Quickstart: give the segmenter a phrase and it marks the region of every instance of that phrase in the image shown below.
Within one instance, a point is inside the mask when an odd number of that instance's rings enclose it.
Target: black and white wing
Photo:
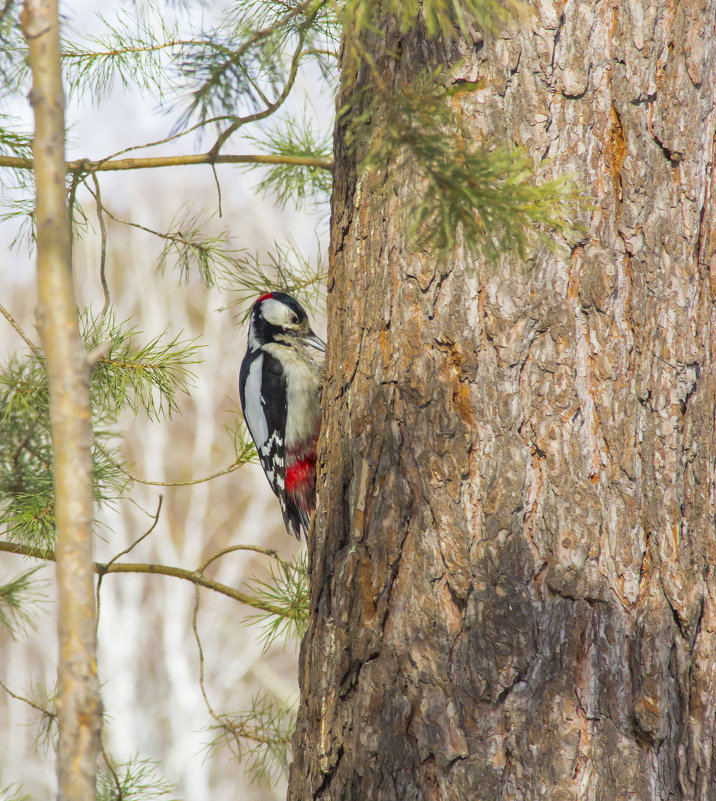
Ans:
[[[283,503],[285,488],[285,437],[287,406],[287,395],[285,374],[279,361],[259,348],[246,354],[241,366],[239,386],[242,409],[249,431],[256,446],[260,462],[273,491]]]

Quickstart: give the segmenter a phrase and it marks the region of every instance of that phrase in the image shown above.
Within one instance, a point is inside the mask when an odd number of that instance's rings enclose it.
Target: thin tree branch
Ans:
[[[108,161],[117,159],[118,157],[134,151],[147,149],[169,143],[185,136],[203,127],[231,119],[231,116],[221,116],[198,122],[186,129],[169,135],[161,139],[146,143],[128,146],[107,156],[100,160],[100,164]]]
[[[229,49],[217,43],[202,39],[190,39],[180,40],[171,40],[152,45],[134,46],[129,46],[101,51],[92,51],[87,53],[63,52],[63,60],[72,61],[79,63],[89,57],[93,58],[109,58],[127,54],[150,53],[176,47],[176,48],[193,46],[208,47],[227,55],[231,53]]]
[[[195,596],[192,620],[192,628],[197,646],[199,658],[199,684],[201,693],[208,711],[217,724],[221,723],[208,697],[205,682],[205,665],[204,654],[201,639],[198,628],[198,615],[200,604],[200,595],[198,584],[195,588]]]
[[[122,786],[115,768],[106,751],[103,739],[100,736],[100,747],[102,756],[106,766],[112,776],[116,791],[116,795],[115,797],[121,801],[124,795]]]
[[[45,549],[26,545],[22,543],[13,542],[4,540],[0,540],[0,552],[6,552],[20,555],[32,558],[50,561],[55,561],[55,553],[50,549]]]
[[[160,493],[156,511],[154,515],[152,523],[148,530],[141,535],[125,549],[116,554],[107,564],[108,567],[115,563],[121,556],[125,555],[131,551],[155,529],[160,516],[164,496]],[[100,596],[102,581],[104,577],[105,573],[100,573],[96,585],[96,625],[98,630],[99,625],[100,609]]]
[[[284,618],[289,617],[285,610],[263,602],[252,596],[228,586],[202,576],[199,571],[193,571],[176,567],[152,563],[118,563],[114,564],[95,562],[94,567],[96,573],[102,575],[112,573],[137,573],[163,575],[182,579],[222,594],[257,610]],[[8,552],[39,559],[54,561],[56,556],[53,551],[36,548],[19,543],[0,541],[0,551]]]
[[[197,647],[199,658],[199,682],[200,690],[209,714],[221,728],[226,729],[226,723],[218,716],[209,699],[205,684],[205,662],[203,648],[198,628],[198,615],[200,604],[199,584],[195,588],[195,598],[192,621],[192,627]],[[202,574],[211,563],[229,553],[240,551],[253,551],[273,558],[285,565],[284,561],[275,550],[249,545],[236,545],[225,548],[213,555],[202,564],[198,572]]]
[[[100,275],[100,279],[104,297],[104,304],[100,315],[100,319],[104,318],[109,310],[110,302],[110,295],[106,275],[106,263],[107,233],[102,205],[100,188],[96,173],[92,171],[92,177],[95,189],[96,211],[101,233]]]
[[[125,468],[118,464],[119,469],[133,481],[142,484],[152,486],[188,486],[203,483],[213,479],[233,472],[243,465],[236,461],[227,468],[210,475],[197,479],[184,481],[166,482],[153,481],[145,480],[133,474]]]
[[[303,56],[318,55],[323,55],[338,59],[340,54],[334,51],[326,49],[315,48],[311,48],[304,51]]]
[[[216,582],[201,575],[196,571],[192,571],[181,568],[151,563],[120,563],[109,566],[101,563],[95,563],[96,569],[98,573],[104,572],[109,573],[143,573],[169,576],[182,579],[215,591],[253,608],[264,612],[282,617],[287,617],[285,610],[281,609],[270,604],[263,603],[254,597],[226,585]]]
[[[129,226],[153,235],[161,239],[180,245],[185,245],[189,247],[193,247],[195,243],[188,239],[177,234],[157,231],[134,221],[123,219],[112,213],[108,208],[103,206],[103,212],[111,219],[119,224]]]
[[[68,211],[70,219],[70,224],[73,225],[75,217],[74,218],[76,199],[76,195],[78,187],[81,181],[82,176],[80,171],[77,171],[72,174],[72,178],[68,194]],[[70,248],[73,248],[74,244],[73,237],[71,236]]]
[[[53,720],[57,718],[57,714],[34,702],[30,699],[24,696],[17,694],[10,689],[4,682],[0,681],[0,687],[9,695],[14,699],[23,702],[42,714],[44,716]]]
[[[247,544],[240,544],[225,548],[214,554],[205,561],[197,572],[203,573],[209,565],[218,559],[230,553],[241,551],[248,551],[271,557],[285,565],[289,564],[281,558],[276,550]]]
[[[297,47],[293,56],[289,76],[281,93],[274,102],[266,106],[262,111],[236,119],[230,126],[221,133],[208,153],[219,159],[219,151],[229,137],[245,124],[258,121],[271,115],[285,102],[295,82],[305,39],[305,32],[301,30]]]
[[[209,153],[169,156],[143,157],[93,161],[86,159],[80,159],[67,162],[68,171],[85,171],[89,172],[118,171],[179,166],[221,164],[252,164],[283,165],[299,167],[312,167],[330,171],[333,167],[333,158],[297,156],[284,156],[265,154],[219,154],[215,156]],[[30,170],[34,169],[34,159],[11,156],[0,156],[0,167]]]
[[[228,58],[220,71],[213,73],[211,81],[218,80],[231,65],[240,63],[241,57],[252,47],[282,28],[295,17],[301,14],[315,2],[315,0],[304,0],[275,22],[256,32],[250,37]],[[205,93],[211,82],[207,81],[195,94],[196,97]],[[196,108],[199,102],[197,98],[192,105],[186,116],[190,116]],[[315,18],[318,8],[313,11],[311,19]]]
[[[9,311],[0,303],[0,312],[28,346],[37,358],[42,358],[42,354],[40,350],[27,336]]]
[[[164,496],[160,493],[158,500],[157,508],[151,526],[130,545],[125,549],[121,551],[117,554],[107,563],[108,567],[115,563],[118,559],[132,551],[135,547],[153,532],[158,523],[163,503]]]
[[[218,218],[223,218],[222,201],[222,193],[220,181],[217,172],[215,164],[212,164],[211,167],[214,180],[217,192]]]

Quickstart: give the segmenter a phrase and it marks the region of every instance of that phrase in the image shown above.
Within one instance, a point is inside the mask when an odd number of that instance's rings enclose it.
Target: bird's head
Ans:
[[[323,352],[325,351],[325,344],[312,330],[306,313],[300,303],[291,296],[282,292],[270,292],[258,298],[252,307],[249,324],[249,348],[253,349],[274,341],[297,339]]]

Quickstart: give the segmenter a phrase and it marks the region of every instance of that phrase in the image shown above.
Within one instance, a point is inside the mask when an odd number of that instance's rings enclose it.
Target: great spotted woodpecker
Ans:
[[[311,330],[305,310],[293,297],[282,292],[271,292],[260,297],[254,304],[250,314],[247,351],[242,362],[239,379],[240,399],[245,420],[258,452],[260,462],[273,491],[279,499],[286,528],[300,540],[301,531],[306,536],[315,504],[316,480],[316,445],[320,428],[320,398],[322,382],[322,367],[310,356],[309,347],[325,352],[325,344]]]

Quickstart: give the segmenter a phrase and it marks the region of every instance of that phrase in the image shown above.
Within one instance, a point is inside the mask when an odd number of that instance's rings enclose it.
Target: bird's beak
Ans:
[[[319,351],[325,353],[326,347],[325,343],[310,329],[302,338],[305,342],[313,347]]]

